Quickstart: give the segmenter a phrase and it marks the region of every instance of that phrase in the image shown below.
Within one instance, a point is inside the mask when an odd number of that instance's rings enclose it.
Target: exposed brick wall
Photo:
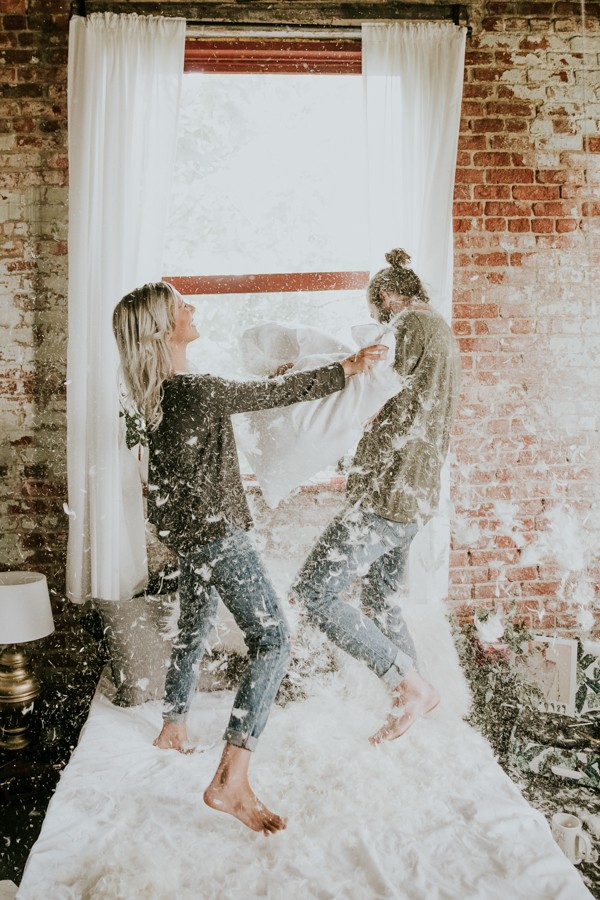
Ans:
[[[598,598],[599,497],[600,335],[599,283],[600,111],[600,34],[597,3],[589,4],[584,56],[579,2],[523,2],[491,2],[478,4],[474,36],[467,51],[455,202],[455,265],[454,326],[463,350],[464,392],[455,444],[454,491],[457,513],[451,576],[451,603],[465,609],[501,603],[529,624],[546,629],[575,627],[588,621],[592,595]]]
[[[468,46],[455,208],[456,252],[455,328],[461,339],[464,364],[464,394],[454,447],[453,494],[457,512],[452,556],[451,605],[459,610],[515,600],[519,616],[546,629],[576,626],[577,601],[598,593],[598,441],[600,362],[600,318],[592,306],[598,287],[598,231],[600,127],[598,3],[588,3],[587,59],[583,60],[579,2],[476,2],[469,5],[475,35]],[[62,507],[65,498],[65,406],[67,170],[66,143],[67,4],[58,0],[0,0],[0,227],[2,231],[0,349],[0,516],[0,566],[45,570],[61,591],[64,569],[67,523]],[[597,231],[586,238],[586,203],[591,202]],[[588,65],[587,124],[583,120],[584,62]]]
[[[0,567],[31,568],[46,572],[58,590],[63,580],[66,533],[62,504],[65,498],[65,390],[67,206],[66,77],[68,17],[65,4],[54,0],[0,0],[1,25],[0,36],[0,413],[0,517]]]

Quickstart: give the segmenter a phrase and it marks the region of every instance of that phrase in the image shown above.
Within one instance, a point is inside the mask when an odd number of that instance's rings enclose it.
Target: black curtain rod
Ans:
[[[394,2],[374,6],[368,3],[326,4],[329,8],[320,21],[315,6],[302,3],[307,13],[312,11],[314,18],[310,21],[294,21],[294,17],[265,15],[262,19],[257,7],[267,7],[270,14],[274,11],[271,3],[259,3],[251,10],[254,15],[246,17],[241,9],[246,6],[245,13],[250,12],[248,4],[230,2],[205,4],[178,2],[151,3],[142,1],[138,3],[101,0],[91,0],[88,7],[85,0],[71,0],[70,14],[84,17],[93,12],[113,12],[117,14],[137,13],[141,15],[165,15],[185,18],[189,26],[250,29],[255,28],[308,30],[313,29],[332,30],[342,28],[360,28],[362,21],[451,21],[457,26],[468,25],[468,7],[463,4],[446,4],[439,6],[415,3],[401,4]],[[209,10],[213,13],[218,10],[222,17],[209,19],[201,14]],[[466,26],[470,34],[471,28]]]

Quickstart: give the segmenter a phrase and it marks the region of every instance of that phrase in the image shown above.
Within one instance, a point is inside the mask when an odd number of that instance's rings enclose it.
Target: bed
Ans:
[[[187,756],[151,746],[160,725],[160,702],[154,701],[128,709],[112,705],[108,683],[102,680],[72,759],[63,773],[17,893],[18,900],[175,900],[246,900],[262,897],[274,900],[367,900],[386,897],[407,900],[507,900],[575,900],[592,897],[579,875],[554,842],[543,815],[531,808],[497,763],[487,742],[463,721],[469,697],[441,604],[418,604],[406,612],[427,675],[443,692],[442,706],[397,741],[374,748],[366,740],[385,718],[388,700],[380,682],[353,660],[338,656],[338,670],[304,678],[298,699],[275,708],[253,759],[252,780],[257,793],[276,811],[289,817],[287,831],[269,838],[252,833],[236,821],[202,805],[202,793],[216,767],[232,697],[228,690],[196,694],[188,728],[198,750]],[[315,634],[315,659],[324,646]]]

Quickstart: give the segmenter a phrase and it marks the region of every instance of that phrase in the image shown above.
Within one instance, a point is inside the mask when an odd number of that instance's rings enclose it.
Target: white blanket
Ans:
[[[273,508],[294,489],[318,472],[336,463],[344,454],[358,443],[368,419],[379,411],[386,401],[401,390],[405,381],[393,368],[395,341],[393,330],[384,325],[371,324],[352,327],[352,337],[356,344],[354,348],[345,345],[329,335],[309,327],[290,327],[275,323],[267,323],[247,330],[241,337],[241,352],[248,371],[257,375],[269,374],[285,363],[293,363],[292,371],[305,371],[343,359],[360,348],[378,342],[388,347],[388,355],[367,374],[350,377],[344,389],[320,400],[294,404],[288,407],[261,411],[233,417],[236,439],[255,473],[268,505]]]
[[[160,725],[160,706],[153,702],[134,709],[118,709],[98,692],[79,744],[62,777],[27,865],[18,895],[19,900],[248,900],[263,898],[274,900],[507,900],[584,900],[592,896],[554,841],[543,815],[531,808],[498,765],[487,743],[460,719],[466,708],[466,690],[441,606],[427,604],[405,610],[427,675],[440,688],[443,697],[440,709],[395,742],[373,749],[366,738],[381,724],[389,703],[381,682],[354,660],[346,659],[340,671],[309,682],[309,698],[274,710],[253,759],[251,775],[257,793],[279,813],[289,816],[288,830],[267,839],[248,830],[235,820],[204,807],[201,796],[216,767],[233,695],[226,693],[196,695],[190,719],[190,735],[207,748],[188,757],[151,746]]]

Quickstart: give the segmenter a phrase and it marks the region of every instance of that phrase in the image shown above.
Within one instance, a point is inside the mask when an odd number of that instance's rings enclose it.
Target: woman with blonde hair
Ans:
[[[146,422],[150,452],[148,517],[156,526],[161,540],[178,553],[180,570],[180,604],[179,631],[166,677],[163,727],[155,743],[158,747],[184,750],[187,740],[185,720],[195,688],[197,667],[213,627],[219,595],[244,633],[249,658],[224,737],[226,744],[216,773],[203,798],[210,807],[229,813],[254,830],[269,834],[286,827],[286,820],[267,809],[255,796],[248,781],[249,762],[290,659],[289,634],[282,608],[262,564],[246,533],[252,522],[241,480],[230,415],[317,399],[343,388],[347,377],[369,370],[387,351],[382,345],[369,346],[346,360],[314,370],[264,380],[237,382],[206,374],[191,374],[186,354],[188,344],[200,337],[193,319],[194,308],[167,282],[146,284],[125,296],[114,310],[113,325],[129,399]]]

